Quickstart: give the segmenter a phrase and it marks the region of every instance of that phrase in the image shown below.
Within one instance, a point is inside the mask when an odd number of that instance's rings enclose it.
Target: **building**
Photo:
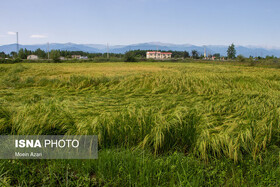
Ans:
[[[86,56],[81,56],[80,59],[88,59],[88,57]]]
[[[71,57],[75,59],[80,59],[81,57],[81,55],[72,55]]]
[[[170,59],[172,54],[173,53],[167,52],[160,52],[152,51],[148,51],[146,54],[146,58],[148,59],[152,58],[153,59]]]
[[[29,60],[38,60],[39,59],[37,55],[28,55],[27,58]]]
[[[75,59],[88,59],[88,57],[87,56],[75,55],[70,56]]]

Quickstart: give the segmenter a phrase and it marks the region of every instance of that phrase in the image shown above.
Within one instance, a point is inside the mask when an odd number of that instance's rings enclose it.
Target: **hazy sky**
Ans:
[[[233,42],[237,45],[255,45],[269,47],[280,47],[280,0],[1,0],[0,19],[0,45],[15,43],[16,39],[12,32],[19,31],[19,44],[36,44],[49,42],[64,43],[68,42],[90,44],[88,43],[130,44],[157,41],[170,43],[204,45],[210,44],[215,45],[227,45]]]

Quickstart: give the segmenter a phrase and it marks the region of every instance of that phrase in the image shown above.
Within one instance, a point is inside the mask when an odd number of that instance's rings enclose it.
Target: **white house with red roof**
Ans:
[[[152,58],[153,59],[167,59],[171,58],[172,53],[168,52],[164,52],[152,51],[147,51],[146,54],[146,58],[148,59]]]

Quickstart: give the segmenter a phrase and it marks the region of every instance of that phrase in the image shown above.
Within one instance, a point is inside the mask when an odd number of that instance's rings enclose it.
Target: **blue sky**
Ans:
[[[233,42],[237,45],[254,45],[266,47],[275,47],[280,48],[280,0],[1,0],[0,23],[0,45],[15,43],[15,36],[12,32],[19,31],[19,42],[22,44],[37,44],[49,42],[63,43],[70,42],[84,44],[103,44],[108,43],[112,45],[119,44],[128,44],[158,41],[167,43],[203,45],[228,45]]]

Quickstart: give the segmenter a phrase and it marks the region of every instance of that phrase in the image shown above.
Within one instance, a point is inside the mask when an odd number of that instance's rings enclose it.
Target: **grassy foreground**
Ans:
[[[45,64],[0,64],[0,134],[96,134],[99,138],[99,160],[0,160],[0,182],[6,185],[35,186],[41,185],[98,186],[102,185],[117,186],[159,186],[180,185],[184,186],[219,185],[249,186],[256,185],[280,185],[280,131],[279,127],[280,103],[280,74],[278,69],[217,64],[199,63],[119,63]]]

